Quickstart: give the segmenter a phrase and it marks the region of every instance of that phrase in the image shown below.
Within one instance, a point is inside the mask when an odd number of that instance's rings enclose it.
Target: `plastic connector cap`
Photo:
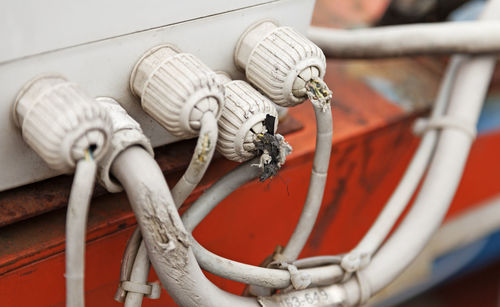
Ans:
[[[143,148],[153,156],[154,156],[154,152],[149,140],[144,134],[139,124],[133,118],[129,116],[125,109],[116,101],[112,98],[108,97],[99,97],[95,100],[104,108],[105,108],[112,122],[112,133],[109,150],[99,163],[98,170],[98,179],[100,184],[106,188],[109,192],[114,193],[119,192],[123,190],[121,184],[110,175],[110,168],[116,157],[122,152],[128,148],[134,146],[140,146]]]
[[[250,27],[240,38],[236,46],[234,59],[236,66],[245,70],[247,79],[264,93],[274,102],[278,105],[285,107],[295,106],[307,99],[306,88],[306,83],[313,78],[323,78],[326,70],[326,62],[325,57],[321,49],[301,34],[289,27],[280,27],[272,21],[262,21]]]
[[[213,71],[192,54],[182,53],[171,46],[163,45],[154,48],[145,53],[137,63],[131,75],[130,88],[134,94],[140,96],[143,110],[155,119],[173,135],[182,138],[189,138],[197,135],[201,125],[200,121],[204,112],[213,112],[217,120],[220,116],[224,105],[224,88]]]
[[[223,75],[219,75],[220,79],[225,83],[225,107],[218,122],[219,131],[219,135],[217,143],[217,150],[225,157],[230,160],[238,162],[246,161],[256,156],[256,150],[254,142],[258,134],[262,134],[267,131],[264,122],[268,114],[276,118],[275,122],[274,131],[277,131],[278,119],[278,114],[272,102],[267,98],[261,94],[245,81],[237,80],[232,81],[227,77]]]
[[[111,133],[111,122],[105,110],[93,99],[88,96],[74,83],[68,81],[64,78],[59,76],[43,76],[33,80],[26,84],[17,97],[13,108],[16,124],[21,128],[24,139],[31,147],[51,168],[61,172],[68,173],[73,171],[77,161],[83,159],[87,149],[92,149],[93,160],[99,160],[106,154]]]

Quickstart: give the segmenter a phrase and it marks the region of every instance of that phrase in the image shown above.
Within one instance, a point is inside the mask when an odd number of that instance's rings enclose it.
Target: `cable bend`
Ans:
[[[322,105],[316,104],[314,108],[317,122],[317,130],[316,149],[309,191],[299,223],[287,246],[290,250],[287,259],[294,261],[305,244],[314,224],[321,205],[326,179],[330,157],[332,142],[332,117],[329,105],[326,111]],[[249,265],[227,259],[212,253],[204,248],[192,238],[194,252],[202,268],[214,274],[233,280],[253,285],[269,288],[285,288],[291,284],[289,271],[272,269]],[[255,163],[253,159],[243,164],[223,177],[213,185],[181,216],[185,226],[191,232],[206,215],[221,201],[241,185],[258,176],[258,168],[251,166]],[[310,271],[312,284],[324,284],[324,280],[337,281],[342,278],[344,271],[337,265],[332,265],[327,269]]]
[[[190,164],[181,178],[177,183],[172,190],[172,196],[177,208],[179,208],[194,189],[202,178],[208,167],[215,151],[218,133],[217,121],[214,114],[209,111],[202,116],[199,137]],[[139,250],[139,242],[136,244],[130,244],[125,251],[123,257],[120,276],[122,282],[130,280],[132,271],[145,272],[142,274],[136,274],[135,282],[146,284],[150,265],[149,261],[147,260],[146,249]],[[118,301],[125,301],[127,306],[140,306],[142,301],[142,295],[135,294],[129,295],[120,286],[115,296]],[[141,239],[139,228],[136,228],[132,236],[137,236]],[[134,258],[145,259],[147,261],[133,261]],[[128,259],[133,259],[130,261],[125,261]],[[140,299],[136,298],[139,295]]]
[[[177,304],[184,306],[260,306],[254,298],[241,297],[225,292],[214,285],[205,277],[197,263],[192,250],[189,236],[182,223],[164,177],[157,163],[146,151],[138,147],[131,147],[120,154],[112,165],[111,172],[117,178],[124,188],[136,217],[147,248],[150,259],[162,284]]]

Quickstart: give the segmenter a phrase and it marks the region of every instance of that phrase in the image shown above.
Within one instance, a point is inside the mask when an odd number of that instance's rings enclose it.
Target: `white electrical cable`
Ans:
[[[192,238],[193,250],[198,261],[202,267],[208,271],[226,278],[249,284],[272,288],[287,288],[290,284],[290,276],[289,272],[285,270],[271,269],[244,264],[221,257],[212,253],[204,248]],[[182,220],[188,232],[191,232],[209,213],[214,207],[235,190],[242,185],[250,180],[254,179],[259,175],[260,171],[257,167],[252,166],[259,158],[255,158],[242,164],[227,174],[215,183],[200,196],[182,216]],[[338,266],[327,266],[320,268],[303,272],[312,276],[312,285],[323,285],[332,283],[341,279],[343,275],[342,269]]]
[[[355,256],[354,261],[361,261],[356,257],[365,257],[367,262],[371,258],[387,236],[413,195],[417,188],[419,183],[425,172],[430,161],[436,145],[438,138],[439,131],[433,130],[429,130],[423,134],[422,140],[402,178],[373,225],[350,254]],[[432,111],[431,118],[438,118],[443,115],[449,100],[451,89],[454,83],[456,73],[460,65],[463,60],[463,56],[453,56],[450,61],[444,76]],[[350,271],[355,271],[360,267],[355,265]],[[344,259],[348,260],[349,256]]]
[[[85,240],[88,211],[94,187],[97,165],[87,150],[87,158],[78,161],[69,199],[66,220],[66,271],[65,275],[66,281],[66,306],[71,307],[84,307],[84,278],[85,256]]]
[[[179,208],[201,180],[207,169],[213,156],[216,146],[218,131],[217,121],[213,113],[209,111],[204,113],[201,119],[201,126],[197,143],[190,163],[188,167],[181,178],[177,183],[172,190],[172,197],[177,208]],[[135,280],[138,282],[146,283],[148,274],[150,266],[149,261],[137,261],[133,262],[129,261],[122,261],[121,272],[121,276],[129,276],[133,270],[138,271],[144,271],[141,276],[145,276],[145,280]],[[138,257],[147,259],[147,249],[140,250],[134,249],[135,245],[125,250],[123,259]],[[142,302],[142,294],[133,294],[129,303],[129,296],[133,293],[125,294],[126,298],[126,306],[140,306]],[[140,230],[136,228],[133,235],[140,234]],[[123,293],[120,286],[116,293]],[[136,296],[140,295],[140,299]]]
[[[317,121],[317,127],[316,149],[308,195],[298,224],[289,242],[290,249],[286,256],[289,261],[294,261],[305,244],[314,224],[321,205],[329,162],[332,140],[332,117],[329,103],[325,111],[324,105],[318,104],[313,104]],[[210,252],[193,240],[193,247],[196,257],[202,268],[212,273],[229,279],[265,287],[283,288],[290,285],[290,276],[288,271],[281,271],[288,274],[287,285],[283,286],[282,273],[273,273],[277,270],[253,266],[226,259]],[[222,199],[228,195],[241,184],[254,177],[250,172],[252,164],[244,164],[237,170],[227,175],[208,190],[186,211],[182,218],[188,231],[192,231],[196,226]],[[329,279],[336,280],[342,276],[342,270],[337,266],[332,266],[333,274]],[[234,181],[231,186],[226,185],[227,180]],[[222,187],[226,187],[220,192],[216,192]],[[325,280],[322,276],[317,279]],[[328,270],[322,271],[328,274]]]
[[[375,223],[363,239],[354,250],[356,253],[370,256],[376,251],[387,235],[410,199],[426,169],[437,140],[438,131],[431,130],[426,133],[409,166],[403,178]],[[431,117],[433,118],[441,116],[445,110],[453,83],[455,74],[463,58],[460,56],[454,56],[451,61],[441,85]]]
[[[278,289],[288,288],[291,284],[292,277],[289,271],[280,269],[273,269],[250,265],[224,258],[209,251],[199,244],[195,239],[191,237],[192,243],[193,251],[200,266],[205,270],[209,272],[225,278],[243,283],[267,288]],[[345,272],[337,265],[328,265],[324,266],[299,270],[299,274],[310,279],[310,286],[332,284],[341,280]]]
[[[400,226],[376,254],[371,263],[364,269],[355,273],[355,277],[343,284],[305,290],[292,293],[277,294],[267,298],[260,297],[258,301],[265,306],[270,307],[281,306],[293,297],[316,291],[326,294],[325,303],[336,304],[344,306],[353,306],[365,303],[370,296],[379,291],[399,275],[418,254],[440,224],[446,213],[459,182],[472,141],[470,134],[456,127],[442,127],[440,139],[426,179],[412,208]],[[474,125],[477,121],[493,70],[497,58],[485,56],[465,59],[458,72],[451,94],[449,109],[446,115],[462,120],[465,124]],[[500,1],[497,1],[498,6],[500,10]]]
[[[311,229],[312,229],[315,220],[315,216],[317,216],[317,210],[314,215],[314,210],[310,210],[306,210],[309,206],[306,205],[304,210],[303,215],[301,217],[301,222],[303,216],[305,221],[308,223],[302,224],[299,221],[299,224],[297,228],[300,230],[305,229],[305,231],[298,231],[296,228],[296,231],[292,237],[293,238],[289,241],[292,242],[299,242],[299,243],[288,245],[290,246],[288,254],[292,254],[292,259],[294,254],[297,254],[296,258],[300,252],[308,237],[310,232],[309,226],[309,224]],[[209,263],[215,259],[220,261],[217,261],[211,263],[216,263],[218,263],[214,266],[219,266],[221,262],[220,260],[225,258],[223,258],[213,254],[212,258],[207,258],[205,259],[209,259],[204,262]],[[385,233],[385,231],[376,231],[378,237],[377,241],[383,240],[384,237],[385,239],[385,234],[381,240],[380,240],[381,234]],[[211,253],[205,250],[205,252],[201,252],[201,256],[197,255],[197,257],[201,258],[205,257],[206,256],[211,254]],[[445,131],[446,132],[450,132],[452,136],[453,134],[458,132],[455,130],[444,127]],[[311,219],[312,218],[305,219],[306,214],[304,214],[307,211],[310,213],[312,212],[312,214],[313,218]],[[195,250],[204,250],[203,247],[199,246],[197,243],[193,243],[195,247]],[[236,276],[236,278],[240,278],[242,282],[246,282],[245,276]],[[373,250],[372,253],[380,243],[381,242],[377,242],[375,247],[374,249],[373,244],[369,249]],[[265,268],[247,266],[252,268],[253,271],[253,269],[271,270],[273,269],[263,269]],[[329,136],[330,144],[330,148],[328,149],[331,149],[331,117],[330,119],[330,138]],[[233,279],[235,274],[237,275],[239,273],[234,271],[226,275],[232,275]],[[394,206],[398,208],[398,210],[390,210],[393,214],[398,211],[399,211],[400,206]],[[313,180],[314,173],[313,171],[313,175],[311,178],[311,185],[309,186],[317,186],[312,184]],[[434,143],[431,138],[427,138],[432,140],[427,143],[429,144]],[[435,133],[435,131],[427,132],[427,136],[428,135],[433,132]],[[434,147],[430,145],[426,145],[425,148],[432,147]],[[321,204],[321,200],[322,198],[321,196],[319,199],[319,205]],[[209,208],[204,215],[209,214],[207,213],[211,210]],[[420,160],[422,163],[429,158],[425,159]],[[413,186],[414,185],[412,180],[409,185]],[[420,176],[416,176],[419,180],[422,175],[418,175]],[[229,266],[233,265],[234,262],[230,262]],[[295,241],[294,237],[298,237],[297,241]],[[327,171],[327,166],[325,172],[324,170],[325,176]],[[423,157],[429,154],[426,154],[426,155],[422,154],[422,158]],[[317,149],[318,147],[318,141],[319,137],[317,140]],[[329,160],[329,155],[327,158],[327,163]],[[258,274],[255,274],[255,278],[257,278]],[[264,270],[263,272],[259,273],[260,274],[264,274]],[[461,169],[457,172],[461,173]],[[428,149],[424,152],[428,152],[429,149]],[[289,276],[288,282],[290,281],[290,277]],[[262,285],[265,286],[269,287],[269,285]],[[480,80],[479,85],[481,85],[481,81]],[[321,180],[319,180],[320,184],[321,186]],[[392,217],[389,219],[391,220],[394,218]],[[310,225],[310,224],[312,219],[312,225]],[[468,153],[465,153],[465,158],[467,154]],[[324,185],[324,179],[323,181],[323,187]],[[309,198],[309,192],[308,194],[308,200]],[[306,201],[306,204],[310,202]],[[216,269],[220,269],[220,267],[218,268],[214,268]],[[283,272],[288,272],[286,271],[280,271]],[[316,154],[319,152],[317,150]],[[416,188],[413,188],[413,192],[414,190]],[[319,206],[317,208],[319,211]],[[296,235],[297,231],[299,233]],[[371,267],[369,266],[367,270]],[[316,156],[315,157],[315,162],[316,160]],[[212,206],[213,209],[213,207],[216,203]],[[319,123],[318,121],[318,125],[319,127]],[[318,131],[320,130],[318,127]],[[440,148],[438,145],[438,149]],[[204,261],[200,261],[200,263],[202,262]],[[324,164],[320,164],[323,165],[324,167]],[[432,150],[429,151],[432,152]],[[308,216],[311,217],[311,215]],[[387,227],[387,225],[384,226]],[[417,182],[418,184],[418,179]],[[322,196],[322,192],[321,195]]]
[[[224,199],[236,189],[249,181],[258,177],[261,173],[261,169],[255,166],[259,161],[258,157],[241,164],[218,180],[203,193],[186,211],[182,216],[183,223],[188,231],[192,232],[197,225]]]
[[[329,102],[325,111],[323,105],[313,104],[316,117],[316,124],[317,128],[316,139],[316,146],[308,192],[304,206],[301,215],[293,233],[283,251],[282,254],[288,261],[296,260],[307,241],[307,240],[314,226],[322,202],[329,164],[332,144],[332,115]]]
[[[376,58],[401,56],[457,53],[470,54],[498,53],[500,49],[500,40],[495,38],[495,33],[500,33],[500,21],[476,21],[474,22],[448,22],[380,27],[375,28],[347,30],[314,27],[310,27],[308,31],[308,38],[318,45],[327,56],[338,58]]]
[[[295,260],[295,261],[291,263],[298,268],[309,268],[322,266],[332,264],[340,264],[342,259],[342,256],[338,255],[327,255],[325,256],[316,256]]]
[[[425,180],[412,208],[396,231],[379,250],[369,265],[358,276],[358,283],[352,280],[345,284],[348,301],[351,305],[361,303],[387,285],[402,272],[407,265],[415,258],[441,223],[448,209],[460,181],[461,177],[473,139],[470,134],[453,126],[449,127],[443,126],[440,137],[432,162]],[[450,97],[450,101],[446,116],[458,120],[472,128],[476,125],[489,85],[497,59],[496,56],[467,57],[461,65],[456,77]],[[486,19],[498,18],[500,14],[500,0],[490,0],[486,6],[481,18]],[[404,256],[400,253],[404,250]]]
[[[161,170],[152,157],[145,151],[138,147],[132,147],[119,154],[112,166],[111,171],[126,190],[129,200],[140,226],[150,259],[161,282],[170,295],[178,305],[188,307],[193,306],[240,306],[244,307],[249,306],[255,307],[260,306],[254,298],[240,297],[226,292],[213,285],[203,274],[196,261],[190,245],[189,236],[184,227],[178,213]]]
[[[369,293],[359,295],[359,291],[351,291],[348,296],[350,305],[364,300],[362,296],[368,296],[379,291],[401,273],[404,269],[417,255],[440,224],[452,200],[460,179],[472,141],[469,135],[460,130],[443,127],[439,142],[425,181],[415,202],[408,214],[396,231],[381,248],[367,267],[361,271],[365,281],[369,286]],[[462,65],[454,86],[447,115],[462,119],[463,121],[472,125],[476,123],[497,57],[477,57],[469,60]],[[352,280],[350,285],[346,284],[347,289],[352,285]]]
[[[139,228],[136,228],[129,239],[125,250],[122,259],[120,271],[120,285],[116,291],[114,299],[119,302],[124,302],[126,297],[127,293],[122,287],[121,283],[125,281],[129,281],[133,265],[139,249],[142,239],[141,234]]]
[[[459,130],[443,128],[442,135],[426,180],[414,205],[401,225],[383,246],[363,273],[372,293],[379,291],[398,275],[411,261],[418,253],[441,222],[447,210],[459,182],[467,157],[472,142],[470,136]],[[477,57],[469,60],[462,66],[454,87],[448,115],[457,117],[466,122],[475,123],[477,119],[486,92],[496,59],[496,57]],[[351,292],[349,298],[351,304],[361,299]],[[405,256],[401,258],[401,250],[405,250]]]
[[[216,146],[218,134],[218,128],[217,121],[214,114],[211,112],[205,112],[202,117],[200,131],[195,149],[190,163],[188,167],[181,178],[176,184],[172,190],[172,196],[177,207],[179,208],[199,183],[206,171],[212,159]]]

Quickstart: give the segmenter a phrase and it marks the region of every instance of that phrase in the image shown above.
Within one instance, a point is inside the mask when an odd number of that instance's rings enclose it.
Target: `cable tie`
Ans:
[[[306,289],[311,283],[312,282],[310,274],[305,273],[298,270],[296,266],[289,263],[286,267],[290,274],[290,279],[294,289],[299,290]]]
[[[284,269],[288,270],[290,274],[290,278],[291,286],[296,290],[302,290],[307,288],[312,282],[311,275],[302,271],[299,271],[296,266],[285,261],[273,261],[268,267],[280,269]]]
[[[477,130],[475,126],[468,121],[463,120],[459,118],[448,116],[440,116],[442,117],[428,118],[421,118],[417,119],[413,127],[413,132],[417,135],[421,135],[425,134],[428,130],[435,129],[453,129],[460,130],[465,133],[471,137],[471,139],[475,139],[477,135]]]
[[[370,255],[366,253],[361,253],[357,251],[354,250],[343,256],[341,262],[341,266],[346,272],[351,273],[358,271],[363,268],[367,266],[370,261]]]
[[[149,282],[146,284],[139,283],[130,281],[122,281],[120,285],[121,288],[127,292],[132,292],[137,293],[144,294],[145,297],[152,299],[158,299],[160,298],[161,290],[160,284],[157,282]]]

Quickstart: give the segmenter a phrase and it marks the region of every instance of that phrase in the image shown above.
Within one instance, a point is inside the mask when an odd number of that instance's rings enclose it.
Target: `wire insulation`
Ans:
[[[84,278],[85,256],[85,240],[88,212],[94,187],[97,166],[90,153],[86,152],[86,159],[81,160],[77,163],[76,170],[70,193],[66,218],[66,271],[65,275],[66,281],[66,306],[71,307],[84,307]]]

